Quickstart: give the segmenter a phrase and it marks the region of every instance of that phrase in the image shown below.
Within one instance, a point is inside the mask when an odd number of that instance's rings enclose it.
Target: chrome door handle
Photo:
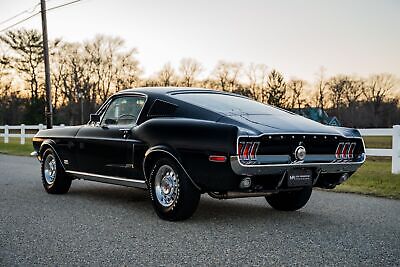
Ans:
[[[123,133],[123,138],[127,139],[125,138],[127,138],[129,133],[131,129],[127,128],[122,128],[124,129],[119,129],[119,131]]]

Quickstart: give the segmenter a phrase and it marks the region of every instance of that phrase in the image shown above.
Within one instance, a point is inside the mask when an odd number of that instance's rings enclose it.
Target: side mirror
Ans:
[[[90,114],[90,121],[96,123],[100,122],[100,115],[98,114]]]

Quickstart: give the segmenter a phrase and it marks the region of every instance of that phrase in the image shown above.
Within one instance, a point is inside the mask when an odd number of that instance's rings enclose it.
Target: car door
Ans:
[[[140,95],[126,95],[113,98],[101,116],[100,122],[96,124],[86,125],[80,129],[76,137],[77,146],[77,155],[79,170],[86,173],[118,177],[124,177],[127,172],[126,169],[133,168],[132,156],[134,145],[138,141],[132,138],[131,133],[132,128],[134,127],[145,102],[145,97]]]

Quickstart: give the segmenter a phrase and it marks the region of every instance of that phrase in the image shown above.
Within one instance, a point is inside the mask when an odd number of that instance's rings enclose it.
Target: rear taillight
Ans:
[[[349,150],[348,157],[349,159],[353,159],[354,157],[354,151],[356,144],[357,143],[351,143]]]
[[[335,155],[336,159],[341,159],[341,154],[344,144],[345,143],[339,143],[337,147]]]
[[[344,143],[345,142],[340,142],[342,143],[339,143],[336,149],[335,156],[337,160],[344,160],[353,159],[354,155],[354,151],[356,144],[357,143],[352,143],[348,142]]]
[[[238,145],[238,151],[237,151],[240,160],[247,160],[256,161],[257,159],[257,151],[259,146],[259,142],[240,142]]]

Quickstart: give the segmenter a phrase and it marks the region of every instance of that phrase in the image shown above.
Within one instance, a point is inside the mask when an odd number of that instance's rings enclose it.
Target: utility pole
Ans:
[[[84,110],[83,104],[83,100],[84,96],[82,90],[80,90],[79,94],[78,92],[78,96],[80,103],[80,123],[82,124],[84,123],[84,119],[83,108]]]
[[[52,106],[51,87],[50,74],[49,55],[48,42],[47,29],[46,8],[46,4],[45,0],[41,0],[41,11],[42,25],[43,47],[44,59],[45,71],[45,75],[46,97],[47,102],[46,109],[46,119],[47,129],[51,129],[53,126],[53,111]]]

